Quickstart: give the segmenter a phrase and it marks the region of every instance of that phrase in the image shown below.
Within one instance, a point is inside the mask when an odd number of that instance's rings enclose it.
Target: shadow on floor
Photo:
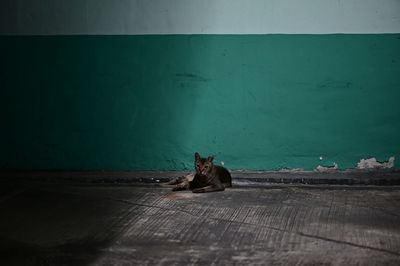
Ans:
[[[195,265],[199,264],[234,265],[263,265],[267,264],[288,265],[326,265],[352,265],[361,264],[376,265],[389,264],[398,265],[400,261],[400,231],[399,226],[400,190],[387,188],[358,189],[338,188],[333,189],[294,187],[234,188],[221,192],[205,194],[195,194],[188,191],[172,192],[168,189],[154,186],[125,186],[35,184],[2,184],[0,191],[0,265]]]

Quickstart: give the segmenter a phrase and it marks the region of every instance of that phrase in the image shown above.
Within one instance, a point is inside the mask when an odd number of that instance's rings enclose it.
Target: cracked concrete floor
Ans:
[[[387,188],[358,188],[294,187],[232,188],[222,192],[203,194],[194,194],[188,191],[172,192],[166,188],[145,186],[40,185],[2,184],[0,191],[0,265],[7,265],[303,265],[400,265],[400,190]]]

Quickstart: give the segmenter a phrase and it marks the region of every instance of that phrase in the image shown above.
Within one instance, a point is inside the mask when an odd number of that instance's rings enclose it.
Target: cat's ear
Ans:
[[[207,160],[210,162],[213,162],[214,156],[209,156]]]
[[[200,159],[200,155],[196,152],[195,153],[195,159],[198,160]]]

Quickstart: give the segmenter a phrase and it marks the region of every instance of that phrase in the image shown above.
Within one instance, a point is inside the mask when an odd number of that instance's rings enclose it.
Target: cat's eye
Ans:
[[[206,168],[208,168],[207,164],[205,167]]]
[[[200,167],[200,165],[195,165],[198,167]]]

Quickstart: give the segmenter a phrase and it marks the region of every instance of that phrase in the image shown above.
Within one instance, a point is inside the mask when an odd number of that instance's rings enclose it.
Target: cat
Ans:
[[[214,157],[210,156],[207,158],[201,158],[199,154],[196,151],[195,156],[195,164],[196,174],[189,175],[185,177],[176,178],[166,184],[167,185],[175,185],[173,191],[183,190],[190,189],[194,193],[200,193],[218,191],[223,191],[227,187],[232,187],[232,179],[230,174],[228,170],[221,166],[217,166],[213,164]]]

